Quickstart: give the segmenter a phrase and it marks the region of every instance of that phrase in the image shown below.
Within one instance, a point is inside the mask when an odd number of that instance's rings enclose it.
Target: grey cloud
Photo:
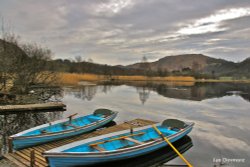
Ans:
[[[219,26],[224,31],[212,32],[205,32],[202,34],[179,34],[178,30],[187,26],[202,18],[206,18],[221,10],[235,8],[250,8],[250,2],[242,0],[213,0],[206,2],[198,0],[137,0],[121,0],[117,1],[109,0],[52,0],[35,1],[27,0],[22,1],[14,0],[2,0],[0,3],[0,13],[11,25],[16,33],[21,36],[24,41],[32,41],[48,47],[55,53],[55,58],[73,58],[77,55],[81,55],[86,58],[92,58],[96,62],[110,64],[128,64],[136,61],[140,61],[142,56],[146,55],[149,60],[155,60],[164,56],[187,53],[202,53],[211,56],[236,61],[242,60],[249,56],[249,51],[248,47],[250,42],[250,17],[241,17],[234,19],[222,21]],[[205,22],[200,26],[208,26],[211,22]]]

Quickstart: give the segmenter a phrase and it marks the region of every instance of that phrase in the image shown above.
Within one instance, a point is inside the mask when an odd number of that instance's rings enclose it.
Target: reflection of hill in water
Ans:
[[[108,163],[92,166],[90,167],[105,167],[103,166],[112,167],[118,167],[116,166],[123,167],[155,167],[163,164],[177,157],[178,155],[168,146],[153,152],[139,157],[123,160],[117,161],[112,163]],[[175,142],[174,141],[174,146],[182,153],[183,153],[190,149],[193,145],[191,138],[188,136],[186,136],[181,139]]]
[[[250,84],[238,83],[195,83],[191,82],[182,84],[181,82],[176,83],[170,82],[165,82],[160,83],[156,82],[111,82],[107,83],[101,83],[103,85],[74,87],[75,88],[64,89],[64,93],[67,95],[72,95],[77,98],[90,101],[94,98],[96,94],[101,93],[109,93],[114,86],[119,86],[124,85],[136,87],[137,92],[139,96],[140,101],[144,104],[150,97],[150,91],[154,91],[161,95],[165,97],[179,99],[198,101],[201,101],[206,99],[223,97],[224,96],[232,95],[232,92],[236,92],[238,93],[233,95],[241,96],[244,100],[250,101]]]
[[[238,91],[247,93],[250,92],[250,85],[242,84],[222,83],[197,83],[193,86],[189,87],[176,87],[176,89],[172,89],[168,87],[162,87],[160,86],[156,87],[156,91],[160,94],[166,97],[182,99],[187,99],[192,100],[199,101],[212,98],[216,98],[225,96],[230,95],[228,92],[237,90]],[[246,100],[249,101],[249,94],[237,94],[242,97]]]
[[[186,86],[186,83],[183,87],[180,83],[177,85],[173,84],[155,83],[134,83],[130,82],[132,83],[126,83],[126,85],[134,86],[138,87],[142,87],[145,89],[152,90],[165,97],[179,99],[183,99],[190,100],[199,101],[212,98],[217,98],[229,95],[233,95],[229,93],[232,92],[236,92],[234,91],[241,92],[236,94],[236,95],[240,96],[245,99],[245,100],[250,101],[250,84],[236,83],[196,83],[190,86]]]

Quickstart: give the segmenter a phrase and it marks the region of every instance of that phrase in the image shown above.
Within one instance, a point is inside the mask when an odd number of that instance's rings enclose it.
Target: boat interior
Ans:
[[[39,135],[43,134],[60,132],[73,129],[75,128],[82,127],[89,124],[105,119],[108,116],[112,115],[114,112],[108,109],[101,108],[96,110],[95,110],[93,114],[81,117],[75,118],[73,119],[72,117],[78,114],[74,114],[68,117],[69,119],[70,120],[63,122],[54,124],[48,123],[50,124],[46,127],[40,128],[23,134],[20,136],[26,136]]]
[[[93,114],[85,116],[76,118],[65,122],[53,124],[43,128],[34,130],[24,134],[22,136],[40,135],[41,134],[48,133],[52,133],[59,132],[72,129],[79,127],[83,127],[84,126],[92,123],[98,121],[105,119],[103,116],[104,115],[99,114],[99,115],[98,115]]]
[[[161,137],[153,128],[150,128],[143,130],[132,133],[126,133],[121,135],[113,136],[114,137],[107,138],[82,145],[77,146],[63,151],[64,152],[96,152],[109,151],[113,151],[125,148],[131,147],[142,144],[152,141],[153,141]],[[181,129],[175,130],[170,130],[172,129],[165,126],[161,125],[157,127],[163,134],[165,136],[169,136],[178,132]]]
[[[131,131],[128,133],[123,134],[115,136],[109,138],[105,138],[101,140],[95,141],[81,145],[62,151],[65,152],[96,152],[109,151],[113,151],[125,148],[131,147],[153,141],[161,137],[155,130],[153,127],[135,132]],[[182,130],[188,126],[185,122],[175,119],[167,119],[163,121],[161,125],[157,126],[157,127],[163,135],[167,137],[171,135],[175,134]]]

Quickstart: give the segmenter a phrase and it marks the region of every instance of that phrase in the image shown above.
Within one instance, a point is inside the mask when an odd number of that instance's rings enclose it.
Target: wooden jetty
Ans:
[[[30,167],[28,166],[35,167],[47,167],[48,165],[45,159],[42,155],[43,152],[57,147],[77,141],[92,137],[123,130],[139,127],[153,124],[157,122],[154,122],[149,120],[139,119],[134,119],[136,120],[129,121],[121,124],[106,128],[94,131],[90,133],[84,134],[77,136],[48,143],[24,149],[11,153],[5,154],[4,157],[8,160],[20,167]]]
[[[45,103],[33,104],[17,105],[6,105],[0,106],[0,114],[3,113],[10,113],[19,112],[36,111],[65,111],[66,105],[62,103],[58,103],[52,102],[54,103]]]

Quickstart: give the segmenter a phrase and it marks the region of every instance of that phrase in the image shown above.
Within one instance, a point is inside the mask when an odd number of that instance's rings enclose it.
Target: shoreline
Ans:
[[[194,77],[190,76],[177,76],[157,77],[137,76],[107,76],[101,75],[91,74],[65,73],[60,73],[59,76],[60,80],[60,84],[65,85],[75,85],[82,81],[87,81],[92,83],[101,82],[180,82],[199,83],[250,83],[250,79],[248,80],[229,80],[209,79],[195,79]]]

